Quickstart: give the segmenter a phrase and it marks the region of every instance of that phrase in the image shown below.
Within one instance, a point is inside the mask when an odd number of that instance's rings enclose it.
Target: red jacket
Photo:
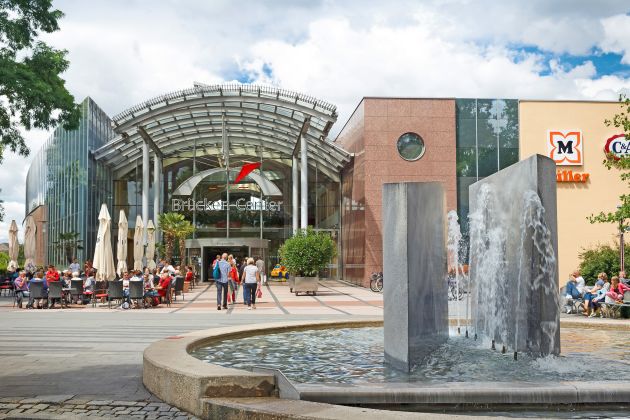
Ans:
[[[161,279],[158,285],[159,289],[157,290],[159,295],[163,297],[165,297],[167,292],[167,289],[171,281],[171,277],[168,277]]]
[[[49,282],[54,281],[58,281],[60,280],[60,276],[58,272],[59,271],[53,270],[54,271],[49,270],[46,274],[46,280]]]

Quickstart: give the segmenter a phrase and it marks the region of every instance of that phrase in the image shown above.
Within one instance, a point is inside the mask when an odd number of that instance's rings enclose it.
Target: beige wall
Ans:
[[[535,153],[548,155],[547,138],[549,130],[581,130],[583,139],[583,166],[557,166],[557,170],[569,170],[580,173],[590,173],[587,183],[557,183],[559,267],[560,271],[560,285],[564,286],[569,273],[579,265],[578,255],[583,248],[588,248],[599,243],[612,244],[616,239],[616,229],[612,225],[590,224],[586,217],[594,213],[615,210],[621,194],[628,193],[626,186],[620,180],[618,171],[607,169],[601,164],[605,156],[603,150],[606,139],[621,132],[621,130],[604,126],[604,120],[612,118],[620,109],[619,103],[589,102],[533,101],[521,101],[519,107],[520,139],[520,159],[524,159]]]

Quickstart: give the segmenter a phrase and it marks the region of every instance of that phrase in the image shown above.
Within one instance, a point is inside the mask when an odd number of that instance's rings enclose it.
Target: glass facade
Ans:
[[[101,203],[106,203],[111,209],[112,197],[112,176],[108,169],[94,159],[91,152],[106,143],[113,135],[110,118],[88,97],[80,105],[82,113],[79,128],[71,131],[58,127],[35,157],[27,175],[26,200],[27,215],[40,205],[45,205],[47,214],[46,228],[48,237],[47,262],[65,267],[68,263],[63,250],[59,245],[61,236],[75,232],[82,248],[76,254],[79,260],[91,259],[98,227],[97,219]]]
[[[192,239],[215,238],[257,238],[269,240],[268,263],[271,267],[279,262],[278,249],[285,240],[292,235],[292,159],[290,154],[283,153],[246,142],[230,139],[229,172],[225,170],[208,175],[198,183],[190,196],[181,196],[172,194],[189,178],[203,171],[224,167],[223,154],[220,145],[197,147],[194,140],[174,153],[166,156],[162,162],[161,186],[162,208],[164,212],[174,211],[182,214],[196,226]],[[309,166],[308,207],[308,223],[317,230],[329,232],[336,241],[340,230],[339,204],[340,200],[340,183],[330,177],[314,162]],[[114,220],[118,220],[118,214],[121,209],[127,214],[130,230],[135,224],[136,215],[141,215],[142,173],[141,161],[129,163],[130,169],[114,179]],[[257,182],[251,176],[247,176],[237,184],[233,183],[240,169],[245,163],[258,163],[262,164],[253,174],[260,174],[277,186],[282,195],[277,196],[265,196]],[[338,277],[338,259],[334,258],[324,276]],[[150,186],[149,213],[153,218],[154,187],[153,182]],[[200,254],[200,250],[195,249],[189,251],[189,256]],[[151,165],[149,178],[153,181],[153,165]],[[204,205],[190,205],[193,201]],[[180,257],[176,252],[175,258],[178,262]]]
[[[518,139],[519,133],[518,100],[508,99],[456,99],[456,136],[457,204],[463,236],[467,238],[469,205],[468,189],[471,184],[519,161]]]

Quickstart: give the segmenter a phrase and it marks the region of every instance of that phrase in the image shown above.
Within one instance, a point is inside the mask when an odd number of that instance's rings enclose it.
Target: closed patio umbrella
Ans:
[[[153,220],[149,220],[147,224],[147,244],[146,253],[147,267],[151,270],[156,269],[156,264],[154,260],[155,256],[155,227],[152,221]]]
[[[120,210],[118,225],[117,257],[117,267],[116,271],[118,276],[122,278],[123,273],[128,270],[127,265],[127,252],[128,222],[124,210]]]
[[[33,216],[28,216],[25,221],[24,242],[25,264],[25,270],[31,273],[35,273],[36,268],[34,260],[36,255],[36,233],[37,229]]]
[[[17,270],[18,266],[17,260],[19,253],[19,244],[17,236],[18,232],[18,228],[15,220],[12,220],[9,230],[9,251],[8,249],[9,258],[8,271],[13,272]]]
[[[144,227],[142,219],[139,214],[136,219],[135,229],[134,236],[134,270],[143,270],[143,265],[142,261],[144,254],[144,246],[143,241]]]
[[[116,274],[111,241],[111,218],[107,208],[106,204],[102,204],[99,216],[99,225],[93,262],[93,266],[97,271],[96,276],[96,280],[113,280],[116,278]]]

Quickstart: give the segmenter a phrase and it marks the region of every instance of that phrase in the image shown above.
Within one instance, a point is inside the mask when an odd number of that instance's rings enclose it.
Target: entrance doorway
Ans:
[[[225,253],[233,255],[239,263],[243,261],[243,258],[250,256],[250,248],[247,246],[211,246],[207,247],[203,247],[202,253],[203,259],[203,266],[205,269],[206,277],[201,280],[206,281],[211,280],[212,273],[211,266],[216,256]]]
[[[240,262],[246,257],[257,257],[262,259],[267,267],[269,240],[256,238],[196,238],[194,239],[187,239],[185,243],[192,264],[196,266],[197,273],[199,273],[201,281],[207,281],[212,280],[211,264],[218,254],[226,253],[231,254]]]

